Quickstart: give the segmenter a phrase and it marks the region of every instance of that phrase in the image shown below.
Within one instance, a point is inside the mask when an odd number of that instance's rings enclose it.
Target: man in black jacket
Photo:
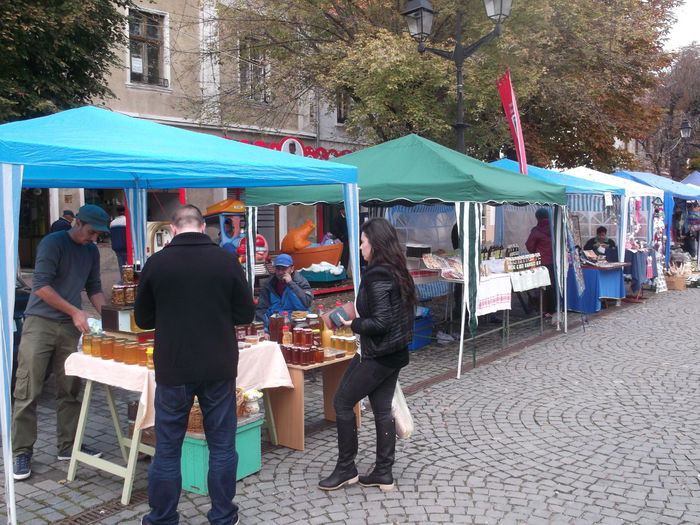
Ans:
[[[235,382],[237,373],[238,351],[234,325],[252,322],[255,311],[252,296],[242,268],[237,260],[203,233],[205,225],[201,212],[193,205],[184,205],[174,212],[171,222],[173,239],[169,245],[149,258],[142,272],[134,311],[136,323],[143,329],[155,329],[154,361],[156,381],[155,410],[156,454],[149,469],[149,503],[152,510],[142,520],[143,524],[156,525],[178,523],[177,506],[181,488],[180,454],[193,400],[197,395],[204,418],[204,427],[210,455],[208,477],[208,488],[212,506],[208,514],[209,522],[218,525],[238,524],[238,507],[233,502],[236,485],[237,454],[235,450],[236,420]]]

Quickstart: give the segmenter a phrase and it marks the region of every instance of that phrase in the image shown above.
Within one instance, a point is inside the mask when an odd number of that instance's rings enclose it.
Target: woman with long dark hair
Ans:
[[[391,404],[400,369],[409,363],[408,345],[412,338],[412,330],[417,298],[413,280],[406,266],[406,260],[395,230],[386,219],[373,218],[364,223],[361,228],[361,255],[369,263],[363,274],[356,299],[357,318],[345,322],[360,338],[360,353],[352,359],[342,378],[334,399],[338,438],[338,459],[333,474],[319,482],[319,489],[333,490],[358,481],[364,486],[376,486],[383,490],[391,490],[394,486],[392,467],[394,462],[396,433]],[[355,463],[358,446],[356,418],[352,408],[368,395],[374,416],[377,436],[375,468],[367,476],[359,476]]]

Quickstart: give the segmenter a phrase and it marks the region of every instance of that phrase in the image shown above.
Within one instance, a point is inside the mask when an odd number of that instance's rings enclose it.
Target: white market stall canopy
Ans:
[[[12,321],[17,253],[20,193],[21,187],[125,188],[132,218],[132,234],[135,249],[144,250],[146,225],[145,190],[152,188],[178,188],[283,186],[343,184],[353,267],[359,268],[358,237],[357,167],[303,157],[245,144],[211,135],[189,131],[123,115],[106,110],[88,106],[34,119],[9,123],[0,126],[0,258],[4,263],[3,275],[0,281],[2,362],[0,367],[3,383],[0,411],[8,523],[16,523],[10,428],[10,381],[12,366]],[[249,236],[248,253],[254,253],[253,236]]]
[[[562,173],[589,180],[623,188],[626,196],[635,198],[640,197],[657,197],[663,200],[663,191],[659,189],[631,180],[625,179],[588,168],[583,166],[578,167],[565,170]]]

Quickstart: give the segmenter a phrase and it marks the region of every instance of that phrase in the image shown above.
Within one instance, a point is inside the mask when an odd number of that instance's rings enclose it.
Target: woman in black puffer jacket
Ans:
[[[407,269],[405,258],[394,229],[387,220],[374,218],[364,223],[361,228],[361,252],[368,265],[363,275],[356,300],[357,318],[346,322],[360,338],[361,355],[356,355],[344,373],[334,399],[337,424],[339,454],[335,469],[330,476],[320,481],[319,489],[333,490],[358,481],[364,486],[376,486],[385,491],[394,487],[392,470],[396,436],[391,404],[400,369],[409,363],[408,345],[412,338],[412,329],[417,299],[413,281]],[[366,476],[359,476],[355,463],[358,446],[356,420],[353,407],[368,395],[374,415],[377,436],[375,469]]]

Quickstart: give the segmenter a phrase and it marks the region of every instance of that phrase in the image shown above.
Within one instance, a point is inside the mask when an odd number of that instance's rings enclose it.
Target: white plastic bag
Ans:
[[[414,430],[414,423],[403,393],[400,386],[399,382],[397,381],[392,401],[392,414],[395,420],[396,432],[397,436],[402,439],[406,439],[410,437]]]

